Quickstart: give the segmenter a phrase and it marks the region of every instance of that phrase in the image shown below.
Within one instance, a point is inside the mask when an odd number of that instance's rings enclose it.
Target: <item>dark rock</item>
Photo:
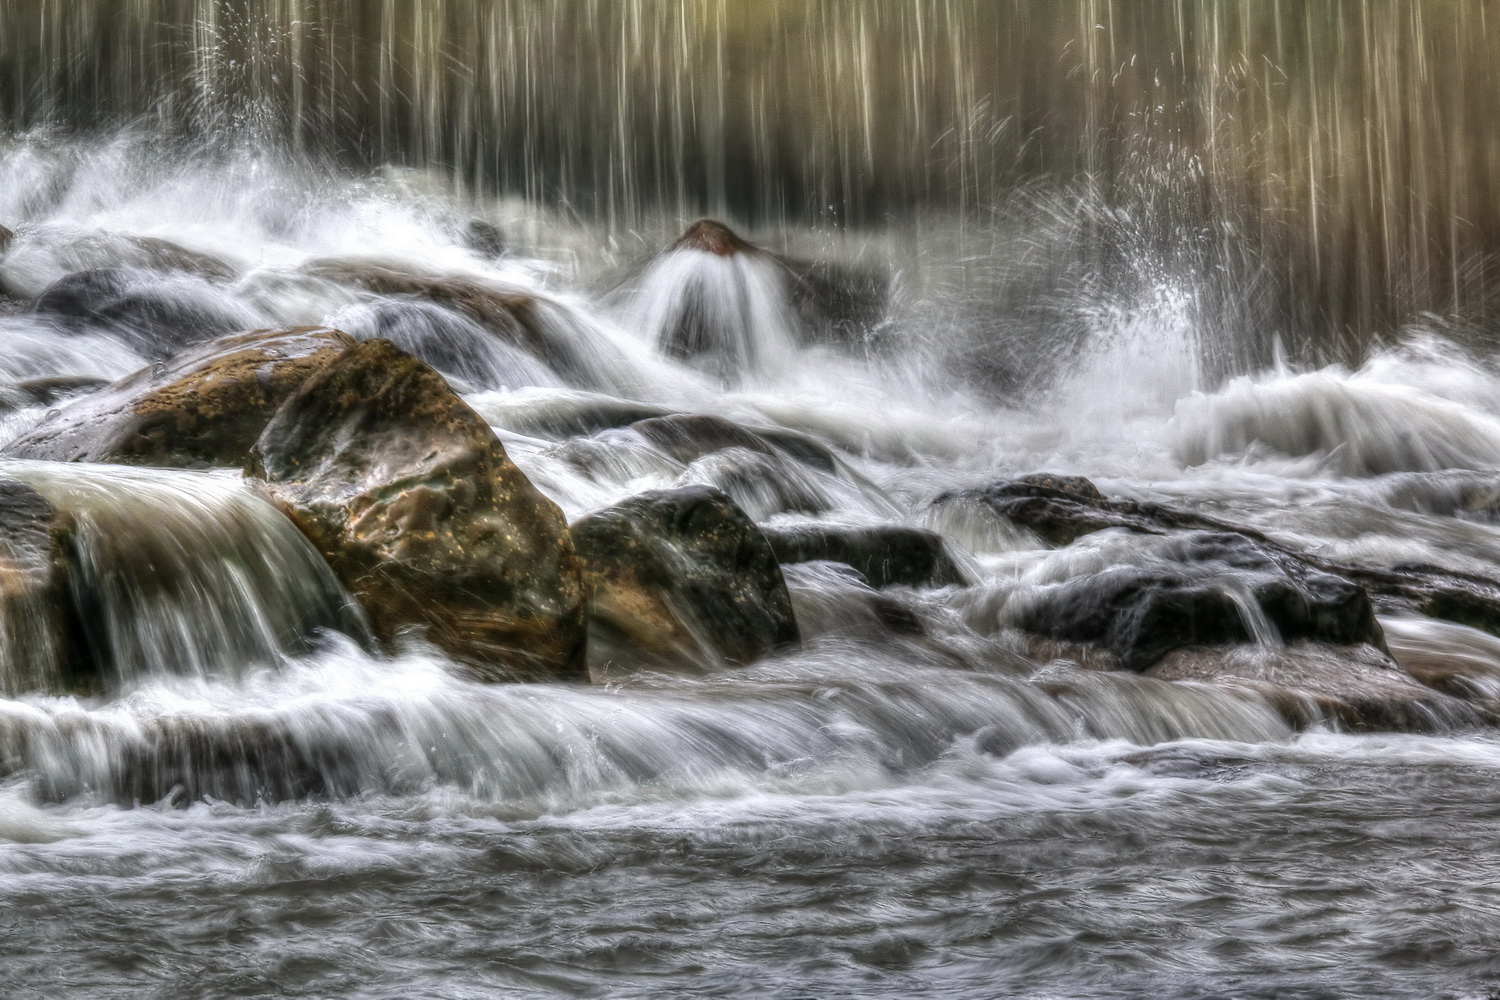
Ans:
[[[71,612],[65,545],[70,528],[44,497],[27,485],[14,480],[0,479],[0,694],[11,697],[30,692],[54,692],[59,679],[66,683],[93,672],[81,661],[84,653],[80,647],[78,621]]]
[[[1056,640],[1097,644],[1115,654],[1125,669],[1143,671],[1174,649],[1191,646],[1239,644],[1258,640],[1246,618],[1262,615],[1284,641],[1310,639],[1333,644],[1369,643],[1383,649],[1383,638],[1367,593],[1349,580],[1314,569],[1295,557],[1237,534],[1196,532],[1177,537],[1157,549],[1149,566],[1119,566],[1043,590],[1026,602],[1016,621],[1024,630]]]
[[[1500,581],[1423,564],[1405,563],[1383,568],[1355,565],[1299,552],[1271,540],[1261,532],[1211,517],[1152,502],[1104,499],[1087,479],[1061,485],[1040,483],[1031,478],[1001,482],[981,488],[942,494],[933,503],[941,504],[958,499],[980,503],[1056,545],[1066,545],[1086,534],[1106,528],[1122,528],[1136,533],[1162,535],[1190,530],[1237,534],[1265,549],[1301,562],[1310,569],[1338,576],[1361,586],[1370,596],[1376,611],[1394,613],[1410,611],[1467,625],[1500,636]]]
[[[72,397],[99,390],[111,384],[109,380],[90,376],[49,376],[20,381],[14,385],[15,389],[24,395],[31,405],[50,405]]]
[[[388,641],[410,626],[424,631],[427,639],[487,679],[580,679],[585,676],[583,583],[563,513],[517,470],[487,424],[428,365],[382,340],[361,342],[299,388],[277,412],[252,450],[246,473],[303,530],[366,609],[378,636]]]
[[[122,268],[101,268],[68,274],[45,289],[32,303],[31,311],[54,322],[62,330],[73,334],[99,328],[116,336],[144,355],[162,357],[187,345],[230,333],[241,325],[241,319],[203,293],[206,286],[192,287],[186,278],[175,284],[141,278],[142,273]]]
[[[922,588],[963,585],[968,582],[945,548],[942,537],[933,532],[901,525],[858,526],[819,523],[762,529],[781,563],[828,561],[842,563],[858,571],[871,587],[878,589],[894,585]]]
[[[0,224],[0,255],[8,250],[13,240],[15,235],[13,231]]]
[[[500,258],[506,252],[507,244],[503,232],[496,224],[480,219],[473,219],[468,222],[464,230],[462,240],[465,247],[480,257],[491,260]]]
[[[778,428],[747,428],[719,416],[673,414],[642,420],[632,424],[632,429],[677,461],[688,464],[705,455],[735,446],[768,455],[784,454],[821,471],[832,473],[838,471],[838,462],[831,450],[809,436]]]
[[[571,529],[591,589],[589,662],[597,677],[633,667],[701,672],[719,665],[748,663],[783,645],[798,642],[797,626],[781,569],[764,535],[724,493],[706,485],[651,491],[577,519]]]
[[[237,335],[201,345],[160,364],[140,370],[104,390],[68,404],[42,420],[36,427],[4,446],[4,455],[59,461],[86,461],[174,467],[240,466],[274,412],[306,379],[325,368],[355,342],[343,332],[319,328],[305,328],[286,331],[260,331]]]
[[[741,238],[723,223],[709,219],[699,219],[668,247],[668,251],[695,250],[723,257],[748,255],[774,262],[785,273],[788,299],[800,322],[800,331],[805,341],[845,343],[862,342],[886,315],[892,283],[889,274],[875,267],[860,268],[824,260],[805,260],[772,253]],[[680,339],[686,344],[705,340],[685,333]]]
[[[789,276],[788,289],[791,303],[797,314],[804,341],[850,346],[872,346],[889,309],[892,281],[889,273],[880,268],[850,266],[827,261],[806,261],[788,257],[779,259]]]
[[[1351,730],[1429,731],[1496,721],[1489,712],[1424,686],[1397,666],[1384,652],[1370,645],[1332,646],[1300,641],[1281,648],[1239,647],[1228,649],[1185,648],[1171,652],[1145,674],[1163,680],[1232,684],[1258,691],[1296,726],[1328,718]]]

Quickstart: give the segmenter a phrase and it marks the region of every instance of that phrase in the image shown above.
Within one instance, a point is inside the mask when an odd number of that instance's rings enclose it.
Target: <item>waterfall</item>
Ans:
[[[20,627],[7,623],[0,690],[8,696],[64,690],[67,671],[80,669],[34,639],[47,633],[46,619],[64,619],[76,646],[71,656],[86,660],[100,675],[76,678],[87,689],[126,690],[165,676],[228,679],[252,670],[278,667],[287,657],[311,652],[320,629],[365,638],[361,614],[314,549],[285,517],[230,476],[116,467],[6,461],[0,474],[27,484],[43,496],[67,527],[60,558],[68,563],[66,583],[51,601],[30,607],[31,614]]]

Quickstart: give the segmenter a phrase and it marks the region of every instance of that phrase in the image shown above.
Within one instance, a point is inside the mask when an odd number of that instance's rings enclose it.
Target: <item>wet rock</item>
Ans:
[[[779,559],[783,564],[813,561],[831,561],[852,567],[874,588],[879,589],[894,585],[927,588],[967,584],[967,579],[948,553],[940,536],[933,532],[900,525],[856,526],[819,523],[762,529]]]
[[[710,453],[736,447],[769,455],[784,454],[820,471],[835,473],[839,464],[832,451],[815,439],[797,432],[776,428],[757,428],[753,430],[719,416],[672,414],[638,421],[631,428],[677,461],[688,464]]]
[[[724,493],[707,485],[651,491],[577,519],[570,528],[590,585],[589,661],[596,678],[638,667],[698,673],[721,665],[749,663],[778,647],[798,641],[798,629],[779,563],[763,534]]]
[[[0,254],[5,253],[9,248],[15,236],[14,232],[0,224]]]
[[[763,521],[779,513],[820,514],[834,509],[835,503],[816,478],[816,473],[778,454],[769,454],[740,447],[729,447],[706,455],[694,461],[680,477],[679,484],[706,483],[722,489],[753,521]]]
[[[106,462],[171,467],[239,467],[274,412],[289,395],[311,376],[325,368],[355,342],[346,333],[322,328],[303,328],[284,331],[257,331],[217,340],[191,349],[163,363],[140,370],[103,390],[63,406],[2,449],[7,456],[58,461]]]
[[[1296,642],[1280,648],[1240,647],[1225,649],[1183,648],[1170,653],[1145,674],[1163,680],[1233,684],[1259,691],[1295,725],[1305,725],[1326,717],[1351,730],[1427,731],[1494,721],[1491,713],[1427,687],[1403,671],[1382,651],[1370,645],[1329,646],[1313,642]]]
[[[172,242],[154,237],[130,236],[126,238],[142,253],[142,265],[159,271],[188,273],[213,281],[227,281],[235,276],[235,269],[228,263],[214,256],[186,248]]]
[[[50,405],[78,395],[96,391],[109,385],[109,380],[91,376],[64,376],[44,377],[24,380],[16,383],[13,387],[24,396],[31,405]]]
[[[14,480],[0,479],[0,693],[10,697],[29,692],[53,692],[59,680],[67,684],[94,673],[83,660],[77,616],[72,614],[65,548],[69,527],[44,497],[27,485]]]
[[[1015,618],[1022,629],[1054,640],[1097,644],[1114,654],[1125,669],[1143,671],[1177,647],[1307,639],[1333,644],[1367,643],[1383,649],[1383,638],[1368,594],[1350,580],[1314,569],[1295,557],[1237,534],[1192,532],[1158,547],[1149,566],[1118,566],[1052,587],[1030,596]]]
[[[975,489],[943,493],[933,501],[936,506],[959,500],[984,505],[1016,525],[1029,529],[1051,545],[1068,545],[1083,535],[1107,528],[1120,527],[1151,534],[1161,533],[1167,529],[1151,518],[1153,507],[1129,501],[1108,501],[1093,483],[1082,477],[1039,473],[999,482]]]
[[[694,250],[713,254],[717,256],[726,257],[742,253],[759,254],[764,252],[736,234],[726,225],[715,220],[705,218],[696,221],[687,228],[682,235],[669,246],[668,250]]]
[[[1360,586],[1369,594],[1376,610],[1383,613],[1417,612],[1500,635],[1500,581],[1423,564],[1406,563],[1385,567],[1361,566],[1299,552],[1265,537],[1264,533],[1215,518],[1161,504],[1124,499],[1105,499],[1090,482],[1075,477],[1043,483],[1039,477],[1025,477],[970,490],[945,493],[933,501],[936,506],[958,500],[981,504],[1055,545],[1068,545],[1083,535],[1106,528],[1122,528],[1136,533],[1164,535],[1188,531],[1204,531],[1239,535],[1265,550],[1299,561],[1309,569],[1341,577]]]
[[[507,244],[503,231],[496,224],[480,219],[473,219],[468,222],[464,229],[462,239],[463,245],[478,256],[487,259],[498,259],[506,252]]]
[[[328,280],[354,285],[379,295],[400,295],[428,301],[468,316],[491,332],[559,370],[569,370],[577,367],[577,360],[565,347],[546,335],[536,313],[537,301],[528,294],[495,286],[479,280],[452,276],[415,274],[367,262],[348,260],[321,260],[305,265],[306,272]]]
[[[845,265],[827,261],[807,261],[787,257],[780,260],[789,277],[788,288],[790,301],[797,314],[803,337],[807,341],[848,346],[869,346],[877,343],[881,324],[889,311],[892,283],[891,275],[882,268]]]
[[[806,260],[772,253],[741,238],[723,223],[710,219],[698,219],[667,250],[694,250],[724,257],[743,255],[773,262],[782,274],[788,302],[796,316],[802,340],[812,342],[854,343],[867,340],[888,309],[891,286],[890,274],[872,266],[861,268],[823,260]],[[695,353],[694,348],[711,341],[711,330],[698,335],[685,328],[676,339],[685,353]]]
[[[410,627],[486,679],[580,679],[585,676],[583,583],[564,517],[516,468],[486,422],[463,402],[431,367],[384,340],[360,342],[294,392],[276,413],[253,448],[245,471],[313,542],[368,613],[378,636],[388,642]]]
[[[342,311],[330,321],[360,339],[386,339],[474,390],[557,385],[558,379],[541,361],[493,334],[469,317],[430,302],[393,297]]]
[[[46,288],[31,304],[32,312],[53,322],[62,331],[75,334],[98,328],[115,335],[143,355],[163,357],[185,346],[224,335],[244,326],[243,318],[212,299],[201,282],[195,285],[190,279],[165,280],[125,268],[102,268],[70,273]]]
[[[561,439],[628,426],[643,420],[669,415],[671,411],[665,408],[595,393],[575,391],[530,394],[516,393],[501,401],[490,401],[484,404],[484,414],[493,425],[522,433]]]

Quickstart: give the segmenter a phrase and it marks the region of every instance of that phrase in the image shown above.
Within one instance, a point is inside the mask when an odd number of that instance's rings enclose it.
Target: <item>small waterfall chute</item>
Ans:
[[[35,491],[54,512],[57,550],[46,557],[60,568],[52,585],[31,601],[27,632],[8,625],[0,658],[6,667],[0,682],[8,695],[69,689],[128,688],[164,674],[227,678],[313,650],[318,630],[334,630],[363,639],[366,633],[358,606],[340,587],[326,564],[291,522],[230,475],[130,469],[118,466],[7,461],[0,472]],[[45,645],[27,636],[62,621]]]

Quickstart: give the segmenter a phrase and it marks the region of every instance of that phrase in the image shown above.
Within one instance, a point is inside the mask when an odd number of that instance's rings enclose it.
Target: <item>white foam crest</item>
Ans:
[[[1279,371],[1236,379],[1214,394],[1197,394],[1180,402],[1170,424],[1174,451],[1183,462],[1194,466],[1222,456],[1241,456],[1258,444],[1287,456],[1321,456],[1326,471],[1349,476],[1368,476],[1391,472],[1488,468],[1500,463],[1500,380],[1450,351],[1434,352],[1431,341],[1421,341],[1413,349],[1381,353],[1355,372],[1336,366],[1301,374]]]
[[[682,357],[727,382],[773,378],[791,363],[796,352],[797,322],[788,297],[785,272],[775,260],[755,251],[722,254],[682,247],[657,256],[628,287],[621,304],[622,321],[661,353]]]

